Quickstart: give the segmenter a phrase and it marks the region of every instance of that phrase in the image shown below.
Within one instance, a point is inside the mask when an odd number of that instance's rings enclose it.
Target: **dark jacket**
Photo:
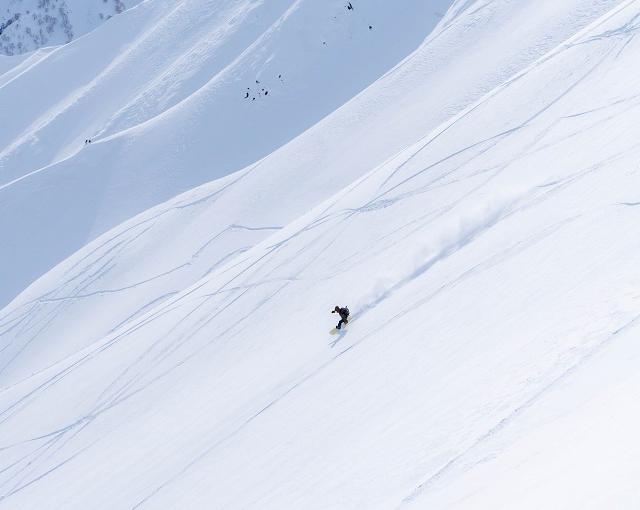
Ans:
[[[342,319],[346,321],[348,319],[349,313],[349,312],[348,308],[341,308],[336,306],[336,308],[331,312],[334,313],[338,313]]]

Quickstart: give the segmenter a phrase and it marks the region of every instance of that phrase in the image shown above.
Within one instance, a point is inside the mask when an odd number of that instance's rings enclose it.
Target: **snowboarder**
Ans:
[[[346,307],[342,308],[336,305],[334,309],[331,313],[337,313],[339,314],[341,318],[336,327],[337,330],[340,330],[343,324],[347,324],[348,322],[349,312],[350,314],[348,307]]]

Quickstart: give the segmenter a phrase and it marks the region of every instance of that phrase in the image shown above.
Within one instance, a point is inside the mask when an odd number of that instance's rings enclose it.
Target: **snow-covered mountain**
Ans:
[[[0,134],[0,203],[13,213],[0,219],[0,233],[12,249],[0,253],[0,264],[16,268],[0,291],[0,303],[5,303],[26,285],[92,239],[131,216],[204,182],[229,174],[263,158],[330,113],[381,76],[420,44],[440,18],[433,5],[447,5],[450,0],[433,3],[410,0],[399,6],[383,0],[357,2],[351,11],[341,0],[269,1],[189,0],[177,4],[171,0],[154,0],[124,12],[82,39],[25,61],[0,79],[4,105],[22,104],[1,117],[7,119]],[[33,243],[48,245],[46,254],[35,252]],[[307,166],[305,172],[318,173],[323,169]]]
[[[640,76],[632,71],[639,56],[640,0],[456,1],[451,4],[288,1],[251,2],[194,0],[177,4],[148,0],[68,45],[0,61],[0,103],[10,115],[2,132],[0,204],[1,266],[6,305],[0,315],[0,508],[634,508],[640,501],[635,474],[640,466],[635,431],[638,425],[640,302],[638,254]],[[333,305],[349,305],[354,319],[341,334],[330,334]],[[56,69],[66,80],[41,86]]]
[[[142,0],[1,0],[0,5],[0,54],[9,55],[22,54],[40,47],[66,43],[94,29],[100,24],[115,15],[140,2]]]
[[[83,309],[94,299],[100,308],[106,306],[111,312],[83,327],[83,335],[77,335],[71,349],[97,340],[132,314],[190,285],[234,254],[241,253],[309,209],[309,204],[319,203],[404,147],[410,145],[466,104],[526,65],[555,38],[562,41],[569,26],[576,30],[590,20],[605,9],[597,2],[591,11],[579,10],[577,1],[574,9],[551,2],[545,12],[545,19],[551,14],[563,31],[541,21],[520,32],[507,52],[502,48],[513,24],[540,11],[538,4],[499,4],[488,7],[480,18],[475,9],[452,9],[447,19],[405,62],[370,86],[367,90],[290,143],[243,171],[245,175],[231,191],[218,199],[203,225],[206,238],[184,238],[178,250],[165,250],[145,235],[135,240],[135,258],[108,245],[97,253],[100,260],[107,253],[114,267],[108,274],[75,287],[84,267],[62,278],[68,284],[35,285],[14,303],[16,307],[53,293],[65,299],[81,294]],[[260,121],[265,128],[242,136],[227,124],[228,116],[213,115],[206,109],[195,115],[189,107],[189,124],[182,123],[184,103],[178,105],[179,120],[161,117],[101,142],[94,142],[60,164],[31,174],[0,189],[8,214],[0,215],[0,229],[12,248],[0,254],[4,266],[17,268],[6,278],[5,295],[14,287],[19,288],[103,230],[143,207],[208,178],[211,172],[226,174],[234,159],[247,158],[247,153],[264,140],[264,130],[285,126],[296,120],[276,112],[298,115],[287,104],[296,93],[275,95],[276,107],[255,111],[240,95],[232,106],[239,107],[237,130]],[[42,332],[23,334],[17,329],[12,333],[18,335],[7,350],[30,364],[38,358],[30,352],[45,345],[59,356],[68,354],[67,343],[54,340],[67,334],[66,320],[57,311]],[[468,66],[469,54],[486,55],[485,39],[495,58],[490,68]],[[0,379],[21,365],[10,355],[0,367]],[[213,128],[227,141],[222,147],[208,141]],[[48,317],[59,301],[44,301],[41,315]],[[22,151],[30,161],[33,156],[28,142]],[[205,104],[219,108],[216,95]],[[67,313],[76,316],[79,310],[67,305]],[[436,56],[446,69],[433,67]],[[36,248],[43,243],[48,247],[45,254]],[[59,128],[50,128],[53,137],[61,132]],[[145,292],[140,292],[137,282],[144,282]],[[498,26],[487,25],[491,19],[499,20]],[[106,289],[121,289],[117,292],[102,292]],[[175,151],[184,144],[189,150]],[[469,38],[469,26],[476,27]],[[212,159],[222,163],[212,167]],[[75,126],[65,123],[67,131]]]

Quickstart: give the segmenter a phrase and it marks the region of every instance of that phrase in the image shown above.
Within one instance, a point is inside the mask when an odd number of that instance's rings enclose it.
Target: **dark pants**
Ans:
[[[338,324],[337,323],[336,329],[341,329],[342,325],[348,323],[348,318],[346,317],[341,317],[341,319]]]

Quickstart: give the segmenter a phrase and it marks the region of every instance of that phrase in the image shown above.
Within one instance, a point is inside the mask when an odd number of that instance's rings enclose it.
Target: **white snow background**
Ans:
[[[640,0],[562,0],[353,1],[276,0],[145,0],[66,44],[0,58],[0,416],[0,508],[229,508],[379,509],[396,508],[639,508],[640,352],[640,72]],[[334,305],[348,305],[356,319],[340,334],[332,335]]]

